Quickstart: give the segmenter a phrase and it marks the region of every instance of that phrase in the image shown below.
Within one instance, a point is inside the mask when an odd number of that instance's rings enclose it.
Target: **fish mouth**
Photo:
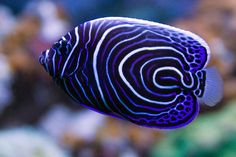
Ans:
[[[44,66],[44,67],[48,73],[49,71],[48,67],[48,63],[49,57],[48,59],[49,55],[49,51],[51,50],[46,50],[44,51],[43,51],[39,57],[39,59],[38,59],[40,64],[43,66]]]
[[[43,51],[39,57],[39,59],[38,60],[41,65],[44,65],[45,63],[45,57],[46,51]]]
[[[44,65],[44,60],[45,54],[44,56],[42,52],[41,55],[40,55],[38,60],[41,65]]]

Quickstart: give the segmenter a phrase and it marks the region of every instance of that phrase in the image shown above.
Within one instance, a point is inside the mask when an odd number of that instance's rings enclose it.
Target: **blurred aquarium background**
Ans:
[[[104,0],[54,0],[50,1],[42,0],[0,0],[0,157],[206,157],[236,157],[236,30],[236,0],[231,0]],[[173,25],[194,32],[202,37],[208,42],[212,52],[210,65],[214,65],[219,69],[224,81],[224,99],[216,107],[201,106],[200,115],[186,127],[169,131],[145,128],[139,127],[125,121],[110,118],[81,107],[75,103],[54,84],[49,76],[38,63],[38,56],[41,51],[49,47],[52,43],[77,25],[86,21],[105,16],[122,16],[139,18]]]

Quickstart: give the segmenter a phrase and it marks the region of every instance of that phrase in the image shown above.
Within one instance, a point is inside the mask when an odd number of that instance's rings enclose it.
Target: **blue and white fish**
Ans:
[[[206,68],[210,58],[210,50],[206,42],[198,36],[190,32],[166,25],[149,21],[130,18],[116,17],[107,17],[86,22],[81,24],[54,43],[52,47],[41,54],[39,61],[60,87],[73,99],[80,104],[98,112],[115,117],[127,120],[141,126],[165,129],[171,129],[184,126],[191,122],[197,115],[199,111],[199,102],[213,106],[221,100],[223,93],[223,83],[219,74],[214,67]]]

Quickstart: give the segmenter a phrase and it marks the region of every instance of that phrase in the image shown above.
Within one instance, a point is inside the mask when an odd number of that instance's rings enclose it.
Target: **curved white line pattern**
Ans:
[[[174,100],[170,102],[163,102],[150,100],[142,96],[136,91],[134,89],[130,84],[128,80],[125,77],[123,73],[123,66],[126,60],[130,57],[136,53],[138,53],[147,50],[147,51],[150,50],[167,50],[169,49],[174,51],[178,53],[181,53],[171,47],[163,47],[157,46],[159,47],[145,47],[137,49],[131,52],[124,57],[121,61],[119,65],[119,74],[122,79],[125,83],[132,91],[136,96],[148,102],[158,104],[162,104],[169,105],[169,104],[174,102],[176,100]],[[192,76],[193,75],[189,75],[191,76],[191,85],[188,85],[184,83],[183,76],[181,72],[177,69],[173,67],[163,67],[161,68],[156,70],[153,76],[153,78],[156,74],[158,72],[162,70],[173,70],[178,73],[181,77],[181,81],[184,85],[185,86],[189,88],[192,88],[193,84],[194,86],[194,82]],[[159,84],[155,83],[155,85],[159,88],[164,89],[168,89],[173,88],[173,87],[157,85]],[[176,85],[175,87],[177,87]]]
[[[71,57],[74,52],[75,48],[78,46],[79,40],[78,27],[75,28],[76,42],[71,51],[69,54],[69,55],[66,60],[63,67],[60,77],[62,78],[64,74],[66,66],[67,66],[68,62],[69,61]]]
[[[188,62],[185,55],[190,54],[189,53],[187,49],[184,56],[184,54],[175,48],[170,46],[154,46],[152,47],[144,47],[136,49],[126,54],[119,62],[118,68],[119,76],[121,79],[137,98],[141,99],[147,102],[159,105],[170,105],[171,103],[175,103],[178,97],[171,101],[162,101],[152,100],[147,98],[143,96],[137,91],[134,88],[126,77],[124,73],[123,68],[124,64],[134,55],[136,55],[136,53],[140,53],[145,52],[156,50],[160,51],[161,50],[169,50],[181,56],[184,61],[188,64]],[[103,101],[106,102],[106,98],[105,100],[104,95],[105,94],[101,86],[100,79],[104,79],[98,75],[100,75],[98,69],[97,71],[99,57],[100,53],[108,53],[103,51],[101,47],[102,43],[106,43],[110,40],[105,38],[112,32],[118,29],[121,29],[127,27],[136,27],[129,24],[120,24],[113,26],[104,31],[100,38],[94,50],[93,57],[93,70],[96,83],[98,89]],[[145,114],[151,116],[159,116],[165,113],[170,113],[168,112],[163,112],[158,114],[154,114],[145,112],[136,112],[132,109],[127,106],[121,99],[119,96],[121,93],[117,93],[116,88],[113,84],[109,73],[110,70],[108,66],[112,55],[114,51],[118,48],[118,46],[124,43],[128,43],[128,42],[136,39],[146,34],[147,33],[152,33],[160,36],[164,38],[164,36],[156,33],[153,31],[146,29],[147,30],[144,29],[143,31],[136,35],[127,37],[122,40],[118,42],[113,46],[111,50],[107,50],[109,51],[108,56],[105,62],[106,62],[106,74],[113,91],[125,108],[133,114],[136,115]],[[170,70],[168,71],[173,71],[179,75],[181,80],[182,85],[186,87],[187,88],[193,88],[194,84],[194,80],[192,75],[190,71],[186,71],[190,77],[190,81],[189,79],[190,84],[185,82],[184,77],[181,71],[175,67],[167,66],[163,67],[161,67],[155,70],[152,76],[153,84],[157,87],[155,88],[164,89],[171,89],[178,88],[180,87],[176,85],[168,86],[164,86],[159,84],[155,80],[156,75],[161,71]],[[182,91],[180,95],[185,95]],[[91,25],[94,24],[92,20]],[[148,40],[149,39],[145,39],[144,41]],[[143,77],[141,74],[140,72],[141,77]]]
[[[132,22],[130,23],[135,23],[135,22],[139,24],[139,23],[148,25],[155,26],[162,28],[164,28],[185,34],[185,35],[193,38],[206,48],[206,52],[208,57],[206,63],[204,65],[204,69],[209,62],[210,58],[210,54],[211,52],[209,47],[206,41],[200,37],[196,34],[192,32],[180,29],[179,28],[168,25],[163,24],[155,22],[145,20],[141,19],[132,18],[120,17],[105,17],[103,18],[99,18],[92,21],[90,22],[101,21],[114,21],[118,20]]]
[[[56,64],[61,64],[59,79],[68,79],[63,75],[68,74],[68,67],[74,66],[75,70],[70,69],[69,77],[71,81],[62,80],[61,86],[73,99],[88,103],[87,106],[106,113],[118,115],[137,124],[145,126],[164,128],[173,128],[182,126],[192,121],[198,112],[198,107],[196,95],[194,95],[195,90],[203,87],[199,85],[196,73],[204,68],[209,60],[210,51],[205,41],[193,33],[169,26],[148,21],[128,18],[113,17],[98,19],[84,23],[61,39],[68,42],[73,46],[71,50],[63,60],[58,60],[58,56],[60,52],[50,55],[51,51],[47,50],[44,59],[52,57],[52,66],[45,64],[45,68],[49,72],[53,71],[54,76],[56,69]],[[201,50],[206,52],[199,53],[200,57],[195,57],[194,53]],[[58,43],[63,45],[62,40]],[[202,59],[200,64],[198,58]],[[41,59],[40,62],[46,62]]]
[[[126,27],[133,27],[135,26],[128,24],[124,24],[126,25],[120,25],[112,27],[106,30],[97,44],[97,45],[94,52],[93,59],[93,66],[94,74],[97,86],[101,96],[104,102],[105,102],[104,95],[103,96],[103,91],[101,89],[99,78],[97,68],[97,59],[98,53],[100,49],[100,47],[102,43],[108,34],[112,31],[119,28]]]

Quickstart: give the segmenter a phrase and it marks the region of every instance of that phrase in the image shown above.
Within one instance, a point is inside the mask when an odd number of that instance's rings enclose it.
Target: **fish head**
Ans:
[[[69,40],[64,36],[61,38],[52,45],[52,47],[42,52],[40,56],[39,57],[39,62],[44,68],[53,78],[54,79],[62,79],[67,78],[74,69],[72,65],[74,65],[71,63],[76,61],[75,60],[71,60],[72,56],[72,51],[73,47],[71,41]],[[70,65],[71,67],[68,66]]]

